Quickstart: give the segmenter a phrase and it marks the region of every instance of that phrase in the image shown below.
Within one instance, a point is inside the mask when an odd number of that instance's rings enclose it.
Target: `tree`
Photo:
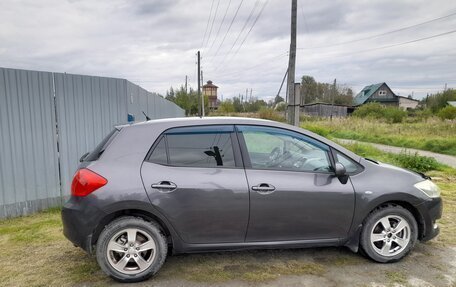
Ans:
[[[337,85],[334,91],[334,84],[316,82],[314,78],[310,76],[304,75],[301,81],[301,104],[308,104],[318,102],[331,103],[343,105],[352,105],[353,97],[353,90],[350,88],[345,86]]]
[[[199,98],[197,92],[190,88],[190,92],[186,92],[185,88],[182,86],[176,90],[171,87],[166,94],[166,99],[167,99],[173,102],[183,109],[184,109],[187,116],[194,115],[198,114],[198,108]],[[206,114],[209,112],[208,105],[208,100],[206,96],[204,101]]]
[[[226,100],[220,104],[218,110],[223,113],[234,113],[235,111],[234,104],[233,106],[233,101],[229,99]]]
[[[440,110],[437,115],[443,120],[448,119],[452,120],[455,119],[456,119],[456,107],[452,106],[446,106],[446,107]]]
[[[433,113],[437,113],[438,111],[442,109],[446,106],[448,101],[456,101],[456,90],[452,89],[445,90],[447,91],[437,93],[437,94],[427,96],[423,101],[426,107],[430,109]]]
[[[305,75],[302,77],[301,84],[301,104],[305,104],[314,102],[318,96],[318,84],[313,77]]]

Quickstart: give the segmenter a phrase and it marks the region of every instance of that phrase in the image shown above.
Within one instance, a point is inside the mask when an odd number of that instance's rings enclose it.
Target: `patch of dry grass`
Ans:
[[[302,250],[266,250],[262,251],[256,251],[236,252],[181,255],[170,257],[160,273],[158,274],[157,279],[164,278],[180,278],[191,281],[217,283],[235,279],[239,279],[250,282],[262,282],[274,279],[284,275],[311,275],[322,276],[326,270],[322,264],[313,262],[311,258],[302,255]]]
[[[441,189],[441,193],[443,201],[443,211],[442,218],[438,221],[441,230],[439,235],[436,240],[434,240],[431,242],[451,246],[456,246],[456,173],[431,172],[430,175],[436,183]]]

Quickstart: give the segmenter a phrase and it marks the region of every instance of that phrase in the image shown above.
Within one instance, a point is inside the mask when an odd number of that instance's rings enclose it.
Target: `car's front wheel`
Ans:
[[[406,209],[397,205],[388,205],[376,209],[366,218],[361,235],[361,246],[364,252],[372,259],[378,262],[385,263],[398,261],[408,254],[417,241],[418,229],[416,221],[413,215]]]
[[[156,274],[165,261],[167,254],[167,242],[165,237],[158,226],[154,223],[145,221],[140,218],[128,216],[117,219],[107,225],[100,235],[97,244],[97,259],[98,263],[104,272],[116,280],[123,282],[136,282],[145,280]]]

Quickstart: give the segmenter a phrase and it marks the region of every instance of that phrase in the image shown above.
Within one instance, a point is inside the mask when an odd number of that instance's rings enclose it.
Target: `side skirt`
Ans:
[[[317,247],[340,246],[342,241],[338,238],[333,239],[302,240],[284,241],[262,242],[246,242],[238,243],[194,244],[183,244],[179,246],[175,246],[174,252],[175,254],[184,253],[212,252],[223,251],[251,250],[254,249],[270,249],[303,248]]]

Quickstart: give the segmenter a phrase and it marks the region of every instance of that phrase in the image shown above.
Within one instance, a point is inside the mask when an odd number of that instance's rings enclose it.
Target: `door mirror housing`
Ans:
[[[335,169],[334,167],[335,174],[337,177],[341,177],[346,175],[346,169],[344,165],[339,162],[336,162],[335,165]]]

